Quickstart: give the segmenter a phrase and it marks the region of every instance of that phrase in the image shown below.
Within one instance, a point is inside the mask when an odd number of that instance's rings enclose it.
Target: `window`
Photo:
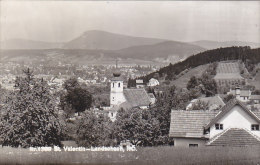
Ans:
[[[198,147],[198,144],[189,144],[189,147]]]
[[[217,124],[219,123],[215,124],[215,129],[218,130],[223,130],[223,124]]]
[[[120,87],[120,83],[118,83],[118,87]]]
[[[251,130],[254,131],[259,131],[259,124],[252,124],[251,126]]]

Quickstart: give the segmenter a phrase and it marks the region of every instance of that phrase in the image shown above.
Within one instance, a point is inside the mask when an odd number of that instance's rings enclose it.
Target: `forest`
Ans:
[[[158,73],[160,78],[164,77],[166,79],[170,80],[174,80],[177,75],[186,70],[202,65],[221,61],[234,60],[240,60],[245,63],[245,65],[247,68],[249,72],[253,70],[254,65],[260,62],[260,48],[255,49],[251,49],[248,45],[244,47],[233,47],[221,48],[210,50],[190,56],[186,60],[179,62],[175,64],[171,64],[171,63],[167,66],[162,68],[155,72],[149,74],[139,78],[143,79],[146,83]]]

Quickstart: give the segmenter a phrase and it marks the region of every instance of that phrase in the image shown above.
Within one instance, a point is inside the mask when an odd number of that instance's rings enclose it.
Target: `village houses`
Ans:
[[[128,109],[137,107],[142,109],[146,109],[151,105],[155,103],[155,98],[153,94],[151,93],[148,94],[143,87],[135,88],[124,88],[124,83],[122,78],[120,72],[117,71],[113,73],[113,77],[114,76],[111,80],[110,91],[110,107],[106,109],[111,120],[114,121],[116,120],[116,115],[118,110],[122,108],[124,109]]]

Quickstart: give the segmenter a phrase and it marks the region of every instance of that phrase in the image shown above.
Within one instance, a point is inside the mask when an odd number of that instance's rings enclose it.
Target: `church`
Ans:
[[[124,82],[122,77],[121,76],[120,72],[117,71],[113,73],[113,78],[111,79],[110,92],[110,106],[108,110],[108,115],[112,121],[116,121],[116,115],[118,110],[122,108],[125,109],[135,108],[137,107],[143,109],[147,109],[150,105],[154,103],[154,99],[153,95],[147,93],[144,88],[124,88]]]

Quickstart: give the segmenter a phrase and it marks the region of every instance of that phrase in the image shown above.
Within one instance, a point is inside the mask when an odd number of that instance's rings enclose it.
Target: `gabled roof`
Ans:
[[[250,98],[250,100],[260,100],[260,95],[251,95]]]
[[[250,110],[241,102],[236,99],[233,99],[231,100],[224,106],[220,109],[220,113],[215,116],[215,118],[210,121],[205,127],[205,129],[207,129],[214,124],[226,114],[236,105],[237,105],[241,106],[244,111],[246,112],[259,123],[260,123],[260,121],[259,117]]]
[[[207,102],[209,102],[210,105],[214,104],[222,106],[226,105],[225,104],[222,99],[218,96],[212,96],[214,97],[209,97],[199,98],[199,100]]]
[[[131,107],[148,106],[149,106],[150,102],[150,98],[145,90],[141,88],[137,88],[139,89],[124,89],[124,91],[123,92],[127,103],[130,104]]]
[[[240,92],[240,96],[247,97],[249,97],[251,93],[250,90],[241,90]]]
[[[169,135],[171,137],[188,137],[203,138],[204,136],[204,126],[219,112],[217,111],[213,111],[195,110],[191,111],[181,110],[172,110],[171,115],[171,119]]]
[[[188,111],[184,110],[172,110],[171,115],[171,119],[169,135],[171,137],[177,137],[198,138],[205,138],[204,132],[205,128],[209,128],[211,124],[216,124],[214,123],[223,116],[229,111],[236,105],[240,105],[246,112],[260,123],[259,121],[260,115],[260,110],[254,110],[250,111],[245,105],[238,101],[238,100],[234,99],[234,100],[229,101],[226,105],[219,110],[213,110],[209,111],[199,110]]]
[[[247,146],[260,145],[260,139],[251,133],[250,133],[244,129],[240,128],[231,128],[229,129],[219,136],[216,136],[218,137],[212,139],[208,144],[208,145],[213,146],[233,146],[231,147]]]
[[[239,95],[243,97],[249,97],[251,95],[251,91],[249,90],[242,89],[241,88],[240,93]],[[229,93],[229,94],[236,95],[236,90],[231,90]]]

